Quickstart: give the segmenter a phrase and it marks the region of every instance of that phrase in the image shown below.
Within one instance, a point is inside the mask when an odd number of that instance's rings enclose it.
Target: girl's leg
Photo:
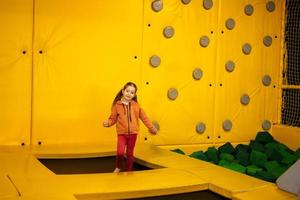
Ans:
[[[118,134],[117,145],[116,162],[116,168],[115,172],[116,170],[119,171],[116,169],[121,169],[123,165],[124,154],[125,150],[126,142],[126,135],[120,134]]]
[[[129,136],[128,134],[127,148],[126,152],[127,160],[127,171],[132,171],[133,165],[134,155],[133,157],[134,153],[134,149],[137,137],[137,134],[130,134]]]

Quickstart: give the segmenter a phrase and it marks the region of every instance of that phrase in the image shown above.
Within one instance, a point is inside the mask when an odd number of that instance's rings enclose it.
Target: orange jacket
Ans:
[[[116,129],[118,134],[126,134],[133,133],[138,134],[139,128],[139,120],[140,118],[147,128],[151,130],[155,129],[155,128],[152,123],[148,118],[145,113],[136,101],[130,101],[128,105],[123,104],[121,101],[117,101],[113,106],[112,108],[112,112],[108,120],[109,126],[113,126],[116,122]]]

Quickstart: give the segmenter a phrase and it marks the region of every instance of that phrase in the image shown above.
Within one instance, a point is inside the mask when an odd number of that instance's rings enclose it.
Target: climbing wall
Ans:
[[[256,1],[244,3],[241,1],[220,1],[221,12],[219,21],[220,35],[218,43],[219,50],[217,57],[219,58],[217,66],[218,70],[216,79],[217,83],[216,94],[216,111],[219,111],[216,120],[216,127],[217,141],[226,141],[239,142],[251,139],[258,130],[270,130],[272,124],[277,124],[277,113],[279,74],[281,62],[281,22],[282,12],[281,8],[283,1]]]
[[[160,135],[149,139],[158,144],[164,144],[168,143],[179,144],[226,142],[226,141],[237,142],[247,141],[255,136],[256,132],[263,129],[270,131],[272,124],[277,122],[277,108],[278,82],[281,58],[282,9],[283,1],[234,1],[186,0],[158,1],[146,1],[144,25],[143,72],[143,90],[144,104],[149,107],[154,104],[157,111],[153,111],[161,128]],[[149,141],[148,136],[143,139]]]
[[[88,2],[66,0],[62,1],[52,0],[25,1],[21,4],[15,1],[6,1],[2,3],[0,18],[1,27],[7,27],[0,34],[2,43],[1,52],[1,101],[1,118],[5,123],[0,125],[1,135],[0,140],[2,144],[21,143],[39,145],[65,144],[115,143],[115,128],[102,128],[102,121],[109,117],[112,101],[116,94],[127,81],[134,81],[139,87],[137,94],[139,102],[151,120],[160,128],[158,136],[152,136],[142,124],[138,141],[164,145],[173,144],[212,144],[220,142],[245,142],[254,137],[259,130],[272,130],[272,124],[277,123],[278,103],[278,86],[282,56],[283,0],[258,0],[254,1],[218,0],[186,0],[102,1],[93,0]],[[12,55],[17,61],[11,61]],[[23,77],[18,76],[22,71]]]
[[[149,138],[160,144],[170,143],[174,144],[209,143],[213,141],[214,99],[214,88],[211,86],[215,76],[215,68],[216,38],[211,36],[217,27],[217,12],[209,12],[202,7],[201,1],[195,1],[185,4],[180,1],[145,1],[144,23],[143,58],[143,89],[142,87],[143,104],[146,108],[149,107],[154,114],[154,120],[158,122],[161,130],[158,136]],[[207,37],[205,47],[200,47],[201,37]],[[196,132],[196,124],[200,125],[199,129],[200,134]],[[198,20],[205,16],[207,20]]]

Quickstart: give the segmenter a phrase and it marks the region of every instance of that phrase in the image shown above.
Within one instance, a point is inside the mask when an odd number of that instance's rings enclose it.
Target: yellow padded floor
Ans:
[[[268,186],[251,191],[238,194],[234,195],[232,199],[235,200],[247,200],[258,199],[262,199],[283,200],[291,200],[296,199],[295,195],[285,192],[281,190],[277,187],[273,185],[269,186]]]
[[[13,184],[11,183],[10,178],[9,176],[5,176],[2,174],[1,173],[0,182],[0,197],[5,198],[14,197],[18,196],[18,193],[16,189],[15,189]]]
[[[224,168],[216,165],[214,165],[209,168],[203,169],[201,170],[196,167],[194,167],[187,169],[189,171],[196,175],[197,175],[208,182],[209,182],[209,189],[214,192],[220,194],[225,197],[232,198],[233,194],[234,194],[251,190],[253,190],[270,185],[274,185],[273,184],[253,177]]]
[[[210,189],[212,191],[230,198],[247,199],[260,199],[260,192],[262,188],[272,187],[270,188],[278,188],[273,184],[263,181],[214,165],[210,163],[201,161],[157,147],[145,144],[137,144],[135,151],[136,158],[139,163],[152,167],[162,166],[166,168],[132,172],[114,173],[103,173],[72,175],[56,175],[40,163],[36,158],[65,158],[94,157],[114,155],[115,145],[96,145],[80,146],[24,147],[0,147],[0,200],[27,199],[58,199],[67,200],[112,199],[129,198],[197,191]],[[296,199],[296,196],[283,191],[279,191],[275,199]],[[250,195],[238,196],[245,193]]]

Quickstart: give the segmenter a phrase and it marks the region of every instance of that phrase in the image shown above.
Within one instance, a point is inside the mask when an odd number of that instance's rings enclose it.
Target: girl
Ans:
[[[133,156],[134,148],[138,133],[139,129],[139,119],[143,120],[142,121],[152,134],[156,134],[157,130],[148,118],[145,113],[141,108],[138,103],[136,94],[137,90],[137,86],[131,82],[127,82],[124,86],[118,93],[115,98],[112,105],[112,111],[109,119],[103,122],[103,127],[110,127],[116,123],[116,128],[118,135],[117,148],[116,163],[116,167],[114,172],[120,172],[122,159],[124,154],[125,148],[126,146],[127,166],[127,171],[132,171],[133,161]]]

